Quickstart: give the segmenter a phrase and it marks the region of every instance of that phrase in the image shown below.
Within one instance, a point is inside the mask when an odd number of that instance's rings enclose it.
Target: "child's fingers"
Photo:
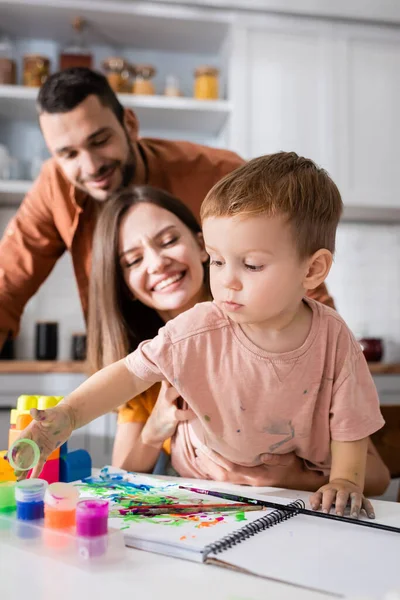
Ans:
[[[370,519],[375,519],[375,513],[372,504],[368,499],[364,497],[362,501],[362,507],[365,511],[367,515]]]
[[[351,504],[350,509],[350,513],[351,517],[355,518],[359,518],[360,512],[362,505],[362,501],[363,497],[361,493],[354,492],[350,494]]]
[[[328,488],[323,492],[322,501],[322,511],[326,513],[329,513],[336,496],[336,490],[332,488]]]
[[[343,516],[349,499],[350,494],[348,490],[343,489],[336,491],[335,507],[335,511],[338,516]]]
[[[320,508],[322,500],[323,495],[321,491],[317,491],[310,496],[309,501],[310,505],[313,510],[317,510]]]
[[[45,459],[42,458],[42,454],[37,465],[33,468],[31,478],[34,478],[39,477],[43,469],[45,463]]]
[[[50,409],[42,410],[34,408],[30,409],[30,413],[34,420],[41,423],[45,427],[50,426],[53,422],[57,412]]]

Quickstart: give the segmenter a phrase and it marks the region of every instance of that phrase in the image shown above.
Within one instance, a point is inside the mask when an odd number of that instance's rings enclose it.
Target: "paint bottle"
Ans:
[[[86,499],[78,502],[76,506],[76,529],[78,540],[78,546],[79,556],[84,560],[102,556],[106,553],[108,542],[108,522],[109,504],[107,500],[99,499]]]
[[[0,513],[5,513],[14,511],[16,509],[15,490],[15,481],[5,481],[0,483]]]
[[[75,538],[71,538],[76,519],[76,507],[79,497],[79,493],[76,487],[69,483],[57,482],[49,485],[45,491],[44,500],[44,522],[45,528],[43,534],[43,539],[46,544],[54,548],[64,548],[70,545]]]
[[[25,521],[33,521],[41,519],[44,517],[44,496],[47,485],[45,480],[34,478],[16,482],[15,487],[15,495],[17,514],[17,519]]]
[[[45,491],[44,500],[44,510],[45,526],[54,529],[63,529],[75,527],[76,515],[76,507],[79,497],[79,493],[76,487],[69,483],[57,482],[49,485]]]
[[[37,526],[41,524],[44,516],[44,493],[48,483],[43,480],[34,478],[16,482],[15,487],[16,512],[15,534],[18,538],[26,540],[37,540],[42,537],[42,527]]]
[[[11,533],[14,515],[12,513],[16,510],[15,493],[15,481],[4,481],[0,483],[0,538],[3,540]]]

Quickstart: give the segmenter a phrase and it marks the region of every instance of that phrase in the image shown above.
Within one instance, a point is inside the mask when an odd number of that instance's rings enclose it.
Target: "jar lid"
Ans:
[[[153,65],[149,64],[138,64],[134,65],[134,72],[136,76],[140,76],[144,78],[148,79],[152,77],[156,74],[156,69]]]
[[[15,487],[15,497],[16,501],[21,502],[39,502],[43,501],[45,493],[46,488],[48,484],[47,481],[36,478],[28,479],[21,481],[16,482]]]
[[[123,58],[121,57],[108,57],[107,59],[103,60],[102,65],[102,69],[120,72],[129,69],[130,67],[129,63]]]
[[[207,65],[203,65],[198,67],[197,67],[195,71],[195,75],[196,77],[202,75],[218,76],[219,74],[219,70],[218,68]]]
[[[61,511],[74,510],[79,499],[79,491],[72,483],[56,482],[49,485],[45,491],[44,500],[45,504],[50,507]]]
[[[50,63],[50,59],[45,56],[37,54],[26,54],[24,55],[23,56],[23,60],[34,60],[41,61],[45,64],[49,64]]]

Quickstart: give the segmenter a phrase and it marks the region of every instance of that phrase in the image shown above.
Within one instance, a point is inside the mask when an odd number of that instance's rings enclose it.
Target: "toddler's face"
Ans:
[[[257,216],[213,217],[204,220],[203,230],[206,249],[210,256],[210,277],[212,294],[216,302],[231,319],[239,323],[248,324],[273,324],[275,318],[280,318],[285,312],[294,310],[305,293],[303,282],[308,270],[308,260],[300,260],[295,244],[292,229],[283,216],[270,217],[262,215]]]

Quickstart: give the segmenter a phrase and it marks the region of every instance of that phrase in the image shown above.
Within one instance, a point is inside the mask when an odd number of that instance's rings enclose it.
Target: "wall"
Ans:
[[[59,359],[70,359],[70,354],[72,333],[84,331],[85,327],[69,254],[67,252],[57,264],[45,283],[27,305],[23,317],[21,325],[21,331],[17,341],[16,348],[17,359],[32,359],[34,355],[34,338],[35,322],[40,320],[59,321]],[[16,210],[1,208],[0,213],[0,234],[1,236],[8,222],[14,214]]]
[[[339,226],[335,261],[327,281],[330,292],[335,297],[336,307],[356,336],[383,337],[385,342],[385,361],[400,361],[400,225],[383,225],[344,223]]]

